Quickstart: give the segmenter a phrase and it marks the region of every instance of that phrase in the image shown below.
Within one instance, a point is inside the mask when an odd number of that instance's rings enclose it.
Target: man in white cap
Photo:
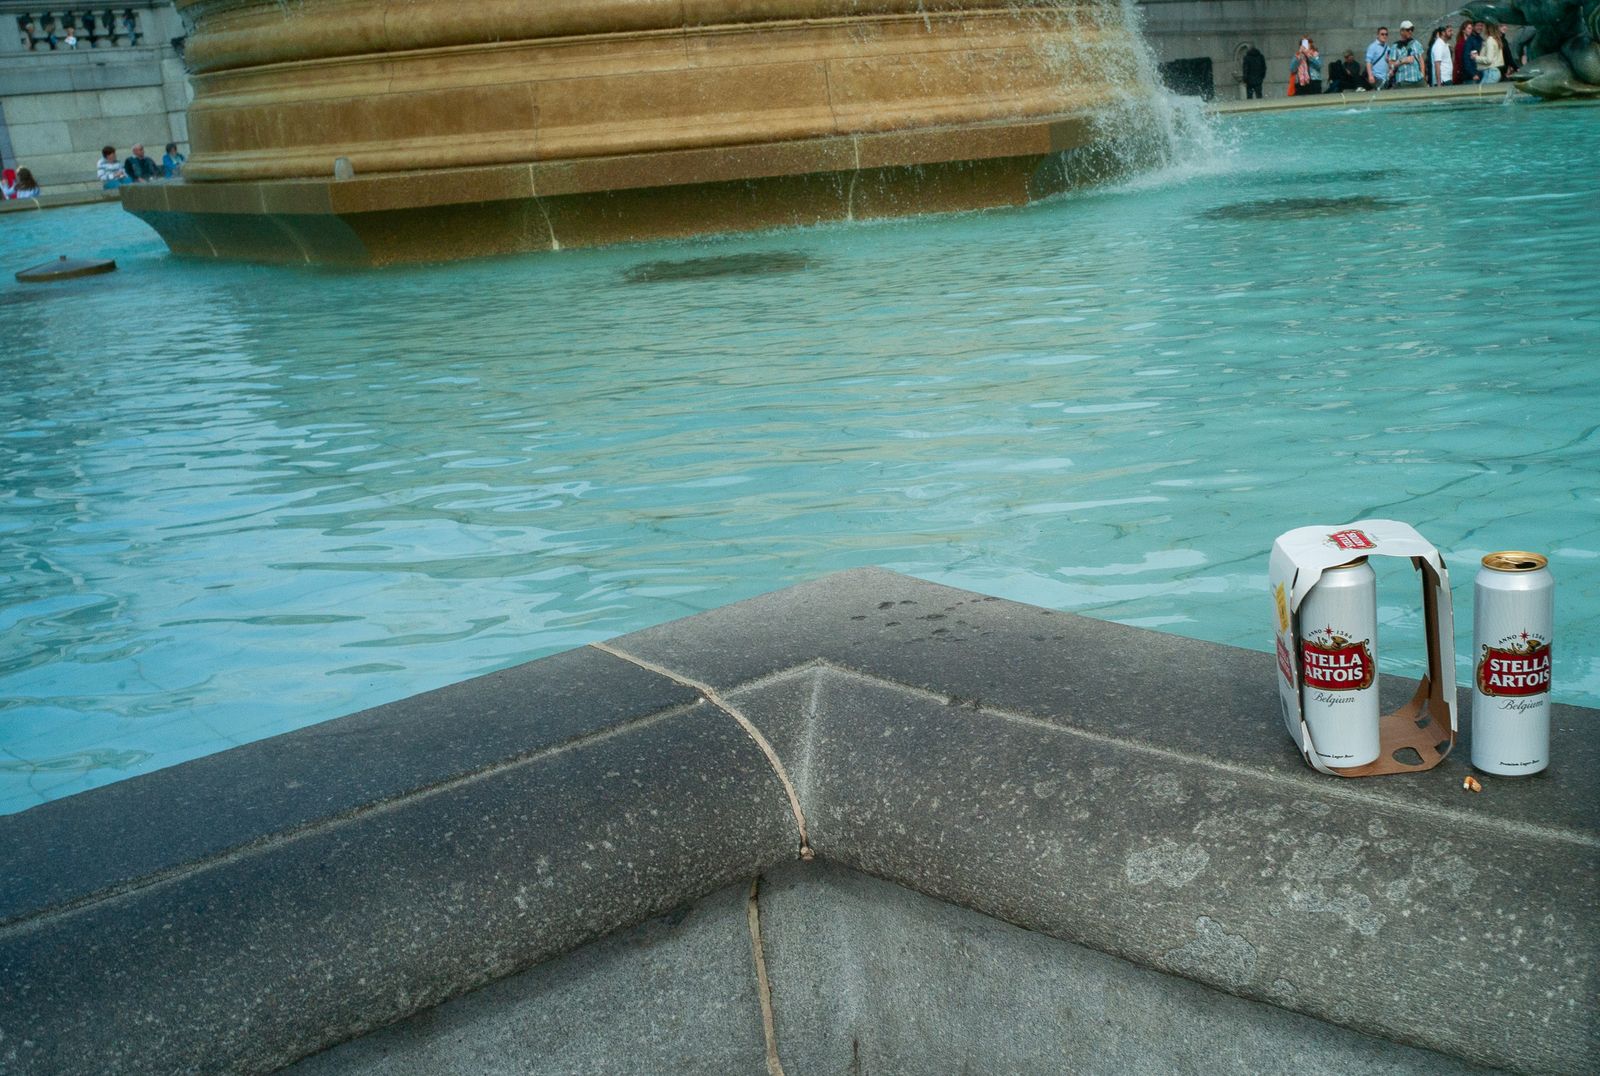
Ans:
[[[1421,42],[1414,37],[1414,25],[1409,19],[1400,22],[1400,39],[1393,48],[1393,83],[1398,88],[1417,88],[1422,86],[1424,78],[1424,50]]]

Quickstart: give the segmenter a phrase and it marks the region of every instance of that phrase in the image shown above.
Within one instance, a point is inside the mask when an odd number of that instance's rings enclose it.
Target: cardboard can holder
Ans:
[[[1273,598],[1280,709],[1288,733],[1308,764],[1320,772],[1343,777],[1361,777],[1428,770],[1440,764],[1454,746],[1458,732],[1452,604],[1447,571],[1438,550],[1409,525],[1392,520],[1370,519],[1336,527],[1307,525],[1278,536],[1271,553],[1268,579]],[[1305,678],[1301,613],[1305,600],[1325,571],[1361,558],[1395,557],[1409,559],[1422,576],[1422,601],[1427,639],[1428,669],[1407,705],[1379,718],[1379,755],[1373,762],[1347,768],[1330,767],[1319,756],[1303,702]],[[1421,761],[1413,764],[1395,756],[1409,747]]]

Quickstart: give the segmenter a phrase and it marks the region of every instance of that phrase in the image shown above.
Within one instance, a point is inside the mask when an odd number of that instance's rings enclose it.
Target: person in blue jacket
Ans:
[[[1289,68],[1289,73],[1294,95],[1320,94],[1322,90],[1322,77],[1323,69],[1320,54],[1311,38],[1307,37],[1302,39]]]

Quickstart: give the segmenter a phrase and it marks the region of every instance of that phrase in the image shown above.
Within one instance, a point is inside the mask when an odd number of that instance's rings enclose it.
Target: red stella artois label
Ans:
[[[1551,684],[1552,652],[1550,643],[1523,630],[1517,635],[1507,637],[1495,645],[1484,645],[1477,664],[1476,677],[1477,687],[1484,695],[1503,697],[1524,697],[1548,692]]]
[[[1352,691],[1366,689],[1372,685],[1376,671],[1369,640],[1353,641],[1329,627],[1314,632],[1301,641],[1305,683],[1308,687],[1336,691]]]
[[[1369,550],[1377,548],[1376,544],[1363,531],[1356,529],[1347,529],[1330,534],[1326,540],[1328,544],[1344,550]]]

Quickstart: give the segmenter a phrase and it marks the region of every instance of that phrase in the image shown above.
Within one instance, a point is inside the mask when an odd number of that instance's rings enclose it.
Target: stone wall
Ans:
[[[1426,45],[1432,23],[1439,17],[1439,9],[1414,7],[1414,2],[1389,3],[1384,0],[1345,0],[1333,3],[1293,2],[1258,0],[1139,0],[1147,38],[1161,62],[1207,57],[1212,61],[1217,100],[1228,100],[1245,96],[1240,72],[1242,56],[1252,43],[1265,54],[1268,66],[1264,97],[1285,97],[1289,62],[1301,38],[1309,35],[1316,43],[1327,67],[1350,48],[1360,60],[1380,25],[1388,25],[1397,40],[1400,20],[1411,19],[1417,26],[1417,36]]]
[[[186,112],[191,94],[182,57],[174,42],[183,40],[184,27],[170,0],[76,9],[23,0],[0,0],[0,153],[7,167],[28,166],[47,193],[95,189],[94,170],[102,145],[115,145],[122,157],[138,141],[159,161],[164,144],[172,140],[187,148]]]

